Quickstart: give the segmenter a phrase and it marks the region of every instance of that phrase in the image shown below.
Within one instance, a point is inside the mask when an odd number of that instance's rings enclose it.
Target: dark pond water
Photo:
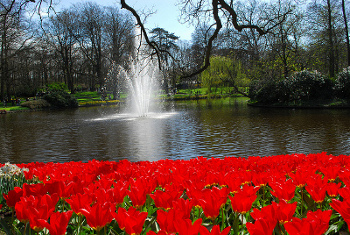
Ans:
[[[164,103],[164,110],[160,113],[152,113],[147,117],[134,117],[128,114],[118,113],[117,106],[81,108],[74,110],[46,111],[15,113],[0,115],[0,162],[23,163],[36,161],[43,162],[87,161],[92,159],[107,160],[128,159],[132,161],[165,159],[187,159],[199,156],[214,157],[235,156],[239,157],[256,156],[264,156],[295,153],[312,153],[325,152],[336,155],[345,154],[350,156],[350,110],[329,110],[307,109],[303,110],[283,109],[265,109],[246,106],[246,99],[239,99]]]

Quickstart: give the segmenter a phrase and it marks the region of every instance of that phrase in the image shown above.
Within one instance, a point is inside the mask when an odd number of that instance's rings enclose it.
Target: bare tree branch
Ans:
[[[212,14],[215,22],[214,24],[216,27],[214,33],[210,37],[206,46],[205,50],[204,65],[200,68],[192,73],[181,76],[181,78],[186,78],[194,76],[200,74],[210,66],[210,57],[214,41],[217,37],[222,27],[221,19],[219,13],[220,9],[224,15],[228,14],[231,18],[231,22],[236,30],[241,31],[244,29],[252,29],[257,31],[260,35],[264,35],[285,21],[286,16],[291,13],[291,10],[283,14],[282,20],[277,22],[269,28],[265,29],[257,25],[245,24],[240,25],[238,21],[238,17],[236,11],[232,8],[233,4],[230,0],[230,5],[224,0],[212,0],[211,4],[212,8]],[[161,69],[161,53],[165,52],[173,58],[169,52],[164,50],[160,50],[160,49],[157,43],[149,40],[146,30],[137,12],[124,1],[126,0],[121,0],[121,4],[123,9],[129,10],[133,14],[137,21],[137,23],[141,28],[141,30],[147,44],[156,52],[152,53],[157,55],[159,64],[159,68]],[[192,15],[197,16],[202,10],[205,0],[198,0],[193,12]],[[190,7],[194,4],[191,0],[186,0],[182,2],[185,4],[184,10],[186,7]],[[271,23],[273,19],[267,22],[266,26]]]
[[[197,75],[201,73],[205,70],[210,66],[210,56],[213,44],[213,41],[217,38],[218,34],[222,27],[222,24],[219,16],[218,5],[218,1],[216,0],[212,0],[213,11],[214,21],[215,19],[216,28],[214,32],[209,39],[206,48],[205,56],[204,60],[204,64],[201,68],[194,72],[193,73],[182,76],[180,77],[182,78],[186,78],[191,77]]]
[[[134,9],[125,2],[125,0],[121,0],[121,7],[129,11],[133,14],[136,19],[138,25],[140,26],[141,30],[141,37],[143,36],[146,42],[155,52],[157,56],[158,61],[159,69],[161,69],[161,59],[160,50],[158,46],[154,41],[150,41],[149,37],[139,15],[138,14],[135,9]]]

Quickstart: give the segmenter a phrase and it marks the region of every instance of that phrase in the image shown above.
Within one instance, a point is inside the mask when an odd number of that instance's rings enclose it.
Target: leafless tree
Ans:
[[[271,24],[271,19],[266,19],[261,25],[243,24],[240,23],[238,16],[233,4],[233,1],[217,0],[199,0],[195,1],[191,0],[183,0],[179,2],[182,6],[182,15],[188,21],[201,19],[203,16],[213,18],[213,24],[211,28],[214,29],[206,44],[204,60],[203,66],[192,73],[184,75],[184,77],[190,77],[198,74],[204,71],[210,64],[210,57],[214,42],[223,26],[223,22],[229,22],[237,31],[241,31],[245,29],[253,29],[257,30],[259,34],[265,34],[282,22],[276,24]],[[141,29],[146,42],[159,57],[160,55],[160,49],[156,42],[150,40],[141,18],[134,8],[127,4],[127,0],[121,0],[121,7],[130,11],[134,16]],[[282,14],[285,15],[289,14],[289,11]],[[282,21],[285,19],[282,16]]]
[[[76,59],[74,58],[77,52],[76,46],[77,42],[76,38],[77,30],[77,16],[75,11],[69,10],[66,9],[55,15],[51,17],[49,22],[43,25],[44,32],[43,37],[47,43],[59,56],[65,82],[67,85],[69,90],[74,94],[74,72],[76,65],[75,66]]]
[[[302,20],[302,13],[295,10],[295,2],[288,0],[278,0],[275,4],[270,6],[270,15],[274,15],[277,20],[281,20],[283,16],[285,20],[277,27],[273,30],[269,38],[272,49],[272,52],[276,57],[275,61],[281,64],[281,71],[282,77],[287,78],[290,74],[290,73],[296,65],[297,62],[294,59],[298,53],[298,43],[300,40],[301,33],[300,35]],[[282,13],[288,11],[294,13],[287,16],[284,16]]]
[[[310,29],[310,37],[314,45],[319,45],[319,49],[321,52],[320,58],[323,63],[323,67],[328,68],[328,73],[330,77],[334,77],[339,70],[339,60],[341,36],[341,20],[340,5],[338,0],[331,1],[329,0],[314,0],[309,6],[308,10]]]
[[[134,35],[133,31],[134,23],[132,19],[130,14],[124,14],[120,12],[118,8],[113,7],[109,7],[105,9],[106,18],[105,16],[105,27],[104,39],[106,42],[106,55],[108,62],[108,73],[107,73],[105,86],[110,90],[112,90],[114,99],[118,99],[118,90],[120,89],[122,77],[121,69],[126,67],[125,62],[129,60],[132,55],[134,43]]]
[[[30,25],[28,24],[23,16],[24,12],[27,7],[32,1],[24,0],[2,0],[0,3],[0,31],[1,35],[0,48],[0,71],[1,69],[0,78],[0,95],[2,100],[5,99],[5,87],[8,98],[12,92],[11,89],[14,85],[11,80],[10,71],[10,62],[11,58],[15,56],[19,52],[30,44],[29,40],[33,37],[31,33],[27,34]]]

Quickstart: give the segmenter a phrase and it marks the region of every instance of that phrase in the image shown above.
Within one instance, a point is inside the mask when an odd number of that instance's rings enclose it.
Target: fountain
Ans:
[[[134,114],[140,117],[147,116],[151,110],[157,85],[157,77],[158,71],[156,65],[151,61],[144,60],[136,58],[131,64],[130,69],[125,75],[128,89],[128,103],[129,111]]]
[[[134,114],[140,117],[145,117],[150,113],[154,99],[153,95],[154,96],[158,86],[159,74],[157,63],[153,58],[149,58],[149,53],[147,51],[146,45],[143,41],[141,37],[141,33],[138,27],[136,27],[135,52],[131,61],[130,66],[128,70],[124,70],[124,76],[126,80],[127,84],[128,92],[128,103],[129,111]]]
[[[158,61],[151,57],[147,47],[148,46],[141,38],[141,34],[140,29],[136,26],[134,46],[135,50],[128,63],[125,67],[118,65],[113,65],[107,77],[107,81],[119,89],[118,93],[122,90],[127,92],[127,98],[125,108],[122,112],[111,115],[105,115],[102,117],[93,119],[97,121],[117,119],[120,120],[134,120],[147,118],[148,119],[164,119],[174,115],[177,112],[161,112],[162,107],[159,102],[154,99],[158,95],[160,80],[161,82],[161,74],[158,65]]]

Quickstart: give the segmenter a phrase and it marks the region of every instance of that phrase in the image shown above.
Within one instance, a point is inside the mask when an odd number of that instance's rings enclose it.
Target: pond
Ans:
[[[152,113],[145,117],[136,117],[119,111],[121,107],[115,106],[109,106],[82,108],[70,110],[38,111],[32,112],[10,113],[0,116],[0,162],[22,163],[35,162],[48,162],[87,161],[92,159],[107,160],[153,161],[161,159],[189,159],[199,156],[214,157],[237,156],[235,157],[264,156],[297,153],[312,153],[325,152],[335,155],[345,154],[350,156],[350,109],[273,109],[259,108],[247,106],[247,98],[233,98],[231,99],[166,102],[162,103],[163,111],[159,113]]]

